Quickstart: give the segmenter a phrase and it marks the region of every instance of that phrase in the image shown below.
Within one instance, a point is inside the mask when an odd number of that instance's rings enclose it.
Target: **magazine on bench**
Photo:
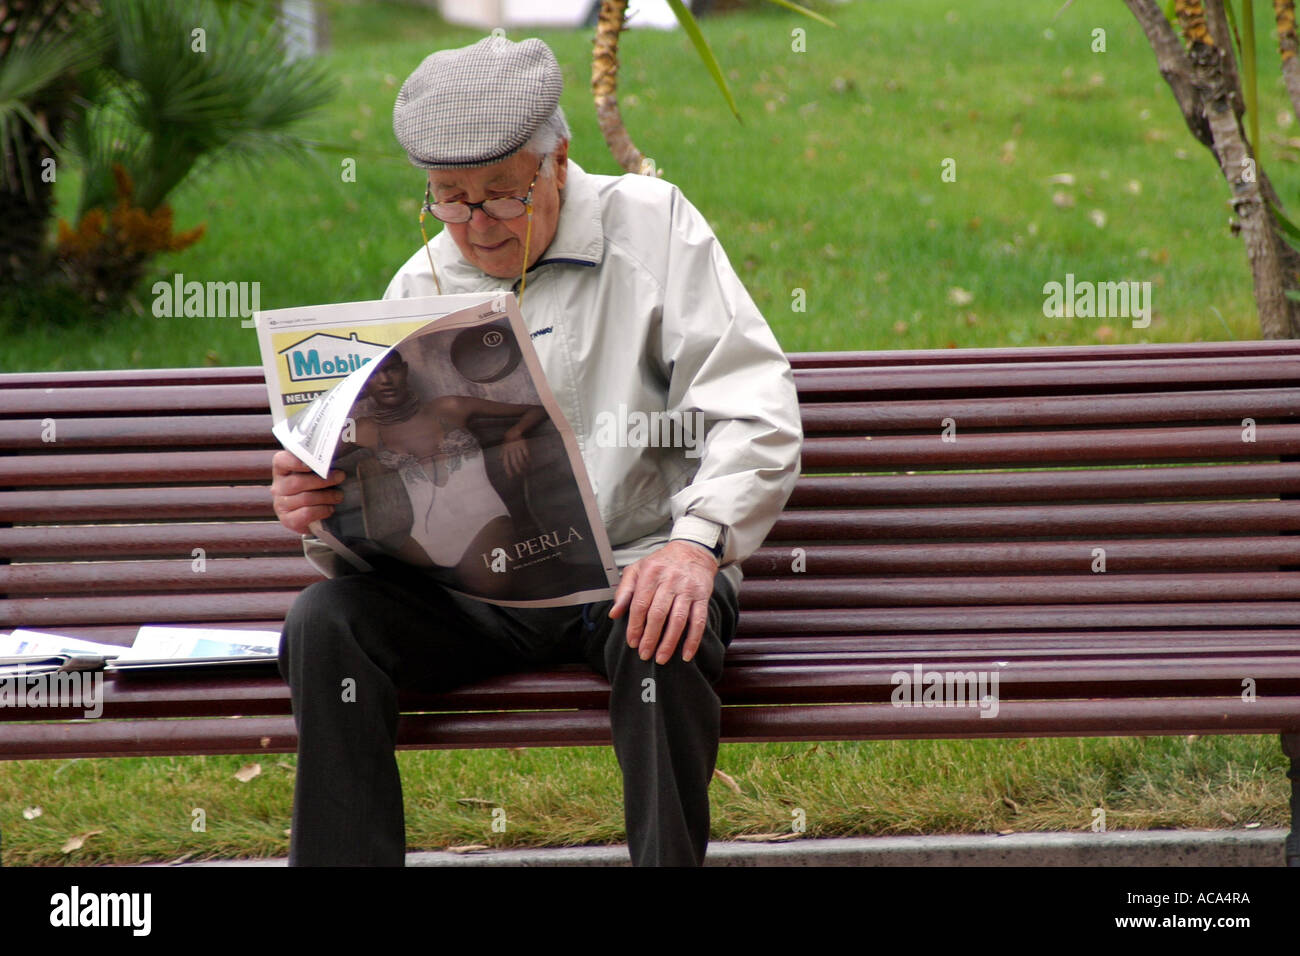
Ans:
[[[620,578],[576,438],[549,388],[512,293],[411,298],[262,311],[255,314],[276,436],[280,443],[322,477],[341,469],[343,499],[331,516],[310,526],[317,538],[359,570],[411,569],[451,590],[490,603],[519,607],[568,605],[610,599]]]

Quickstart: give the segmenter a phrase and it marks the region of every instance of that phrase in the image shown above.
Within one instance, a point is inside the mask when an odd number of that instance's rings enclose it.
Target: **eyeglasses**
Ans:
[[[498,220],[508,220],[517,218],[529,210],[532,204],[532,196],[537,179],[545,162],[544,158],[531,181],[526,195],[522,197],[504,197],[489,199],[479,203],[472,203],[460,201],[446,202],[432,202],[431,185],[426,185],[425,201],[422,207],[422,212],[426,212],[445,223],[459,223],[468,222],[472,217],[474,208],[480,209],[489,217]]]

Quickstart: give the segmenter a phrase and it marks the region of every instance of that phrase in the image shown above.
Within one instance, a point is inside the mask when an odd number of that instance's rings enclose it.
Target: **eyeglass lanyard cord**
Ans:
[[[527,220],[523,262],[520,281],[520,289],[518,299],[521,310],[525,288],[530,249],[533,210],[530,202],[526,210]],[[419,218],[420,229],[438,295],[443,295],[441,284],[434,266],[429,247],[429,239],[424,227],[425,210],[422,206]]]

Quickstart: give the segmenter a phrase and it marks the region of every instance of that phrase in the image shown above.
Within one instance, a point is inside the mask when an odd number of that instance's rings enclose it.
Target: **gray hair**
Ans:
[[[571,138],[571,131],[561,107],[557,106],[555,110],[538,128],[524,145],[522,149],[540,158],[545,158],[547,167],[553,165],[553,154],[562,142],[568,142]]]

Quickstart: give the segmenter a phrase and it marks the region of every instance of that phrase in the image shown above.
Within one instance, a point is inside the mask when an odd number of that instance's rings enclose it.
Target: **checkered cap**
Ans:
[[[415,166],[428,169],[477,167],[493,164],[515,153],[557,108],[563,84],[562,73],[550,48],[538,38],[516,43],[500,36],[490,36],[468,47],[439,51],[427,57],[402,85],[394,107],[393,123],[395,135]]]

